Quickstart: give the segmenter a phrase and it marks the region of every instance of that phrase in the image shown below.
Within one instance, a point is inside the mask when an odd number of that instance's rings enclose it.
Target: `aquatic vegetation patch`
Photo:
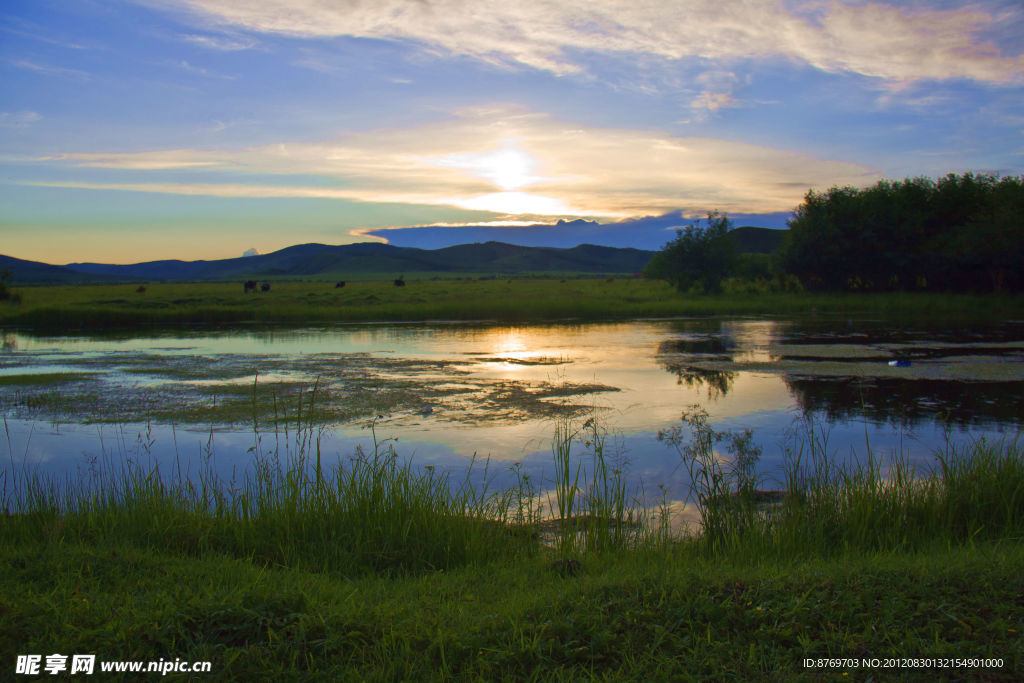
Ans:
[[[0,387],[39,387],[78,382],[88,382],[96,379],[95,374],[84,372],[44,372],[40,373],[24,373],[0,375]]]
[[[319,424],[342,424],[379,414],[430,416],[431,420],[475,423],[579,415],[587,409],[587,404],[564,400],[617,389],[603,384],[493,379],[473,372],[488,359],[456,360],[414,359],[375,356],[367,353],[322,353],[291,357],[232,354],[195,355],[122,352],[101,356],[85,355],[64,361],[86,371],[59,374],[69,382],[81,377],[92,381],[93,390],[57,396],[42,391],[58,379],[25,388],[21,383],[0,384],[0,404],[11,410],[14,417],[83,422],[155,421],[174,424],[243,425],[255,420],[264,425],[297,420],[296,401],[302,402],[302,419]],[[537,365],[556,364],[555,359],[539,359]],[[10,390],[17,386],[26,390],[16,395]]]
[[[554,357],[536,356],[534,357],[483,357],[479,359],[481,362],[498,363],[505,363],[515,365],[531,366],[560,365],[572,362],[564,357]]]

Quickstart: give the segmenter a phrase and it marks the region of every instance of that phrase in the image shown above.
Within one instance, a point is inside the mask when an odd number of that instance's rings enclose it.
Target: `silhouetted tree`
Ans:
[[[706,292],[720,292],[722,280],[732,274],[737,262],[737,251],[735,243],[729,234],[732,224],[726,216],[713,212],[708,214],[705,226],[698,221],[677,231],[677,237],[669,242],[653,257],[644,270],[645,277],[666,280],[683,292],[696,288]]]
[[[3,268],[0,272],[0,300],[7,300],[11,298],[11,293],[9,289],[9,285],[12,280],[12,272],[7,268]]]
[[[926,177],[896,181],[883,180],[868,189],[832,188],[825,192],[808,191],[804,203],[795,210],[780,253],[784,270],[798,277],[808,289],[843,290],[922,289],[987,291],[1024,288],[1019,272],[1024,238],[1024,181],[1020,178],[967,173],[963,175],[950,174],[936,182]]]

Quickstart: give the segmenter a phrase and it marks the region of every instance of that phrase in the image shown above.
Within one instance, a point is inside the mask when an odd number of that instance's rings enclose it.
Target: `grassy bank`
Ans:
[[[217,675],[244,678],[371,680],[466,678],[657,680],[684,678],[867,678],[1016,680],[1024,667],[1024,453],[1016,442],[948,446],[927,474],[869,454],[857,467],[837,468],[812,429],[790,453],[785,487],[766,503],[752,472],[758,454],[745,434],[715,432],[696,408],[662,437],[676,445],[701,506],[703,534],[679,538],[657,522],[669,509],[653,504],[654,516],[626,495],[617,472],[604,464],[602,436],[593,423],[560,426],[553,441],[554,481],[543,483],[523,478],[511,489],[492,492],[403,461],[388,440],[332,469],[322,468],[316,430],[303,429],[282,449],[264,453],[254,437],[256,465],[245,479],[218,482],[210,472],[189,478],[127,465],[110,475],[66,483],[27,478],[3,483],[5,515],[0,522],[0,658],[11,666],[17,653],[95,652],[101,660],[210,660]],[[881,669],[888,658],[950,658],[949,665]],[[573,524],[540,520],[537,495],[546,491],[553,514]],[[1001,659],[999,666],[956,664],[955,658]],[[829,658],[853,661],[805,666],[804,660]],[[581,461],[569,456],[573,443],[587,449]],[[863,658],[881,660],[872,671]]]
[[[936,315],[983,318],[1020,316],[1024,309],[1024,297],[890,293],[868,294],[761,293],[706,296],[682,294],[660,281],[621,279],[576,279],[409,281],[405,288],[385,282],[352,282],[342,289],[325,282],[274,282],[271,291],[245,294],[240,283],[152,283],[139,293],[134,285],[20,287],[21,302],[0,304],[0,325],[18,325],[65,330],[76,327],[235,323],[240,322],[279,323],[446,320],[485,320],[518,321],[573,319],[586,320],[693,315],[871,313],[925,318]]]
[[[914,554],[857,556],[786,563],[734,564],[670,555],[634,554],[586,558],[576,576],[561,576],[541,560],[463,568],[418,576],[349,578],[297,568],[270,568],[229,556],[208,554],[197,558],[125,544],[91,545],[70,539],[62,544],[6,543],[0,553],[1,650],[4,667],[12,667],[16,653],[96,653],[98,659],[211,661],[212,673],[195,680],[633,680],[1017,680],[1024,664],[1021,636],[1024,553],[1019,545],[980,545]],[[895,668],[905,658],[949,658],[946,666]],[[955,657],[1000,660],[1000,666],[956,665]],[[850,658],[858,662],[815,663],[804,667],[804,658]],[[862,664],[864,658],[881,660],[873,667]]]

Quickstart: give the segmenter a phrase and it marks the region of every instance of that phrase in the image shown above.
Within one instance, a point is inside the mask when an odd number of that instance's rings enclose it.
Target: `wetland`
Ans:
[[[595,418],[609,437],[608,450],[634,489],[659,487],[674,500],[684,500],[691,484],[675,453],[656,438],[690,405],[702,404],[718,429],[753,429],[762,456],[757,468],[769,488],[781,476],[787,443],[810,422],[826,432],[834,455],[846,460],[868,447],[882,453],[897,453],[926,468],[946,439],[1011,438],[1021,429],[1024,412],[1024,322],[964,323],[929,321],[910,324],[886,319],[822,315],[810,317],[742,316],[507,325],[494,323],[385,323],[282,327],[241,325],[67,336],[40,335],[7,330],[0,355],[0,411],[5,417],[6,469],[65,476],[98,462],[145,456],[157,464],[194,459],[203,448],[216,451],[223,474],[246,469],[255,444],[279,443],[301,428],[316,428],[319,451],[338,463],[377,437],[395,440],[398,452],[420,464],[460,473],[474,456],[494,463],[490,473],[498,485],[514,484],[513,467],[539,481],[551,481],[551,437],[557,422]]]
[[[99,652],[108,658],[203,659],[231,678],[300,677],[367,680],[518,677],[637,679],[807,677],[804,658],[846,653],[884,657],[978,657],[991,680],[1018,680],[1023,661],[1021,608],[1024,462],[1018,441],[1024,392],[1024,322],[1010,316],[979,324],[941,315],[913,319],[860,312],[531,323],[416,323],[199,326],[56,335],[7,329],[0,354],[0,401],[7,458],[0,443],[0,640],[21,652]],[[777,506],[763,508],[752,485],[786,492]],[[928,675],[970,677],[980,670],[961,664]],[[701,534],[676,534],[675,522],[700,522]]]

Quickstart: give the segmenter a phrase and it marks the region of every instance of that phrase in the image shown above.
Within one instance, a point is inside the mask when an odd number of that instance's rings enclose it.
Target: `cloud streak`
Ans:
[[[697,137],[675,137],[659,131],[585,127],[567,124],[542,114],[505,109],[464,110],[448,121],[404,129],[373,131],[315,143],[288,143],[232,150],[173,150],[112,154],[63,154],[43,161],[82,167],[121,169],[158,174],[163,171],[195,172],[195,182],[88,183],[74,183],[79,187],[235,197],[311,197],[450,206],[508,216],[593,216],[622,218],[674,211],[699,212],[712,209],[741,213],[788,211],[798,204],[807,188],[835,185],[865,185],[879,178],[872,170],[853,163],[824,160],[804,154],[757,145]],[[283,182],[271,185],[238,183],[238,173],[280,176]],[[323,185],[295,185],[296,177],[313,175],[326,179]],[[233,174],[230,182],[218,182],[225,172]]]
[[[675,60],[694,57],[715,60],[785,58],[831,72],[846,72],[898,82],[959,78],[998,83],[1021,83],[1024,57],[1003,55],[997,47],[977,37],[1006,19],[1004,13],[986,12],[978,5],[952,10],[913,10],[899,3],[796,2],[792,11],[776,0],[749,0],[729,3],[718,0],[666,0],[638,3],[607,0],[520,0],[510,3],[488,3],[471,0],[356,0],[339,4],[310,0],[160,0],[159,5],[187,10],[231,29],[319,38],[342,36],[406,41],[453,55],[466,56],[500,65],[521,65],[563,74],[586,71],[585,52],[649,55]]]
[[[8,62],[17,68],[34,72],[46,75],[77,79],[80,80],[87,80],[91,77],[87,72],[77,69],[61,67],[37,62],[25,59],[12,59]]]
[[[191,34],[181,36],[186,41],[213,50],[225,52],[232,52],[246,50],[254,48],[257,44],[255,40],[244,38],[211,35]]]
[[[37,112],[26,110],[15,112],[0,112],[0,127],[23,128],[34,124],[40,121],[42,117]]]

